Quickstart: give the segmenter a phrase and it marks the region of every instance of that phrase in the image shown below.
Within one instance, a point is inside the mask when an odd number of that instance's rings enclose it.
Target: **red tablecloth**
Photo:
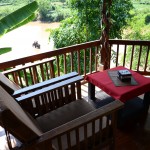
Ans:
[[[121,100],[122,102],[126,102],[125,101],[140,95],[146,92],[150,91],[150,78],[147,78],[131,70],[130,71],[135,80],[138,82],[138,85],[130,86],[125,86],[119,87],[115,86],[111,79],[110,78],[106,69],[105,71],[101,72],[94,73],[89,75],[85,76],[85,79],[89,82],[98,87],[104,91],[115,99]],[[121,66],[115,68],[109,69],[112,70],[118,70],[127,69],[125,68]]]

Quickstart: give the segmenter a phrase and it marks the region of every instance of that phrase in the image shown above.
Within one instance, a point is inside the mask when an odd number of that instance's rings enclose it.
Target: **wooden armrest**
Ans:
[[[64,75],[60,75],[62,76],[57,77],[44,81],[40,83],[35,84],[28,87],[27,87],[17,90],[13,93],[13,97],[15,97],[15,98],[23,94],[29,93],[30,92],[35,91],[42,88],[49,86],[53,84],[55,84],[62,81],[69,79],[78,75],[78,73],[76,72],[72,72]]]
[[[117,111],[122,108],[123,108],[124,104],[124,103],[118,100],[116,100],[100,108],[94,110],[87,114],[76,119],[65,124],[50,131],[43,134],[42,136],[45,137],[45,140],[49,140],[47,139],[52,138],[63,133],[67,132],[67,131],[82,125],[85,124],[86,124],[95,119],[101,116],[101,117],[112,113]]]
[[[108,104],[87,114],[67,123],[52,130],[41,135],[39,139],[38,139],[33,143],[32,144],[30,148],[30,149],[34,148],[33,149],[38,146],[40,146],[46,142],[50,147],[50,145],[52,141],[52,139],[56,138],[59,139],[62,135],[66,135],[71,133],[71,131],[76,130],[76,131],[82,126],[84,126],[84,128],[87,124],[92,123],[97,119],[107,115],[112,115],[112,118],[110,119],[114,119],[116,112],[117,111],[122,108],[124,104],[120,101],[116,100],[111,103]],[[112,123],[113,128],[115,128],[116,121],[115,119]],[[28,146],[27,150],[29,148]],[[102,132],[101,130],[100,132]]]
[[[22,101],[27,99],[31,99],[32,98],[40,95],[50,91],[53,90],[57,89],[58,88],[63,87],[70,84],[78,82],[84,79],[83,78],[82,76],[76,76],[74,77],[73,77],[63,81],[57,83],[41,89],[35,91],[25,95],[21,96],[15,99],[19,102],[20,101]],[[77,74],[75,73],[74,73],[72,74]]]

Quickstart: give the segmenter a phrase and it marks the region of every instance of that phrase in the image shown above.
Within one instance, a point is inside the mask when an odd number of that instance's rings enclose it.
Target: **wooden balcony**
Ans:
[[[22,87],[30,86],[30,85],[41,82],[54,77],[74,71],[78,72],[80,75],[84,76],[93,72],[98,72],[99,58],[104,56],[100,56],[102,43],[99,40],[90,42],[63,48],[58,49],[53,51],[43,53],[14,60],[10,60],[6,62],[0,62],[0,69],[8,78],[16,83]],[[124,66],[128,68],[136,71],[145,76],[150,76],[150,41],[142,41],[120,40],[109,40],[109,46],[110,48],[107,53],[108,53],[107,57],[109,57],[108,68],[119,66]],[[117,149],[120,150],[132,149],[130,150],[142,149],[146,150],[150,149],[149,139],[150,135],[150,119],[148,114],[147,120],[141,124],[136,124],[134,128],[123,131],[118,129],[116,140],[117,142]],[[99,101],[105,98],[109,98],[109,96],[101,91],[101,90],[97,88],[96,95]],[[82,90],[82,94],[85,99],[90,102],[87,97],[87,85],[83,80]]]

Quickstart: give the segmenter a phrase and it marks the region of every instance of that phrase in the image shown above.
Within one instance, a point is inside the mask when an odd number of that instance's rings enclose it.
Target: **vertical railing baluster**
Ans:
[[[127,45],[125,45],[124,48],[124,55],[123,62],[123,66],[125,66],[125,61],[126,63],[125,59],[126,61],[126,55]]]
[[[36,67],[37,66],[33,66],[32,69],[33,79],[35,85],[37,82]]]
[[[71,84],[71,92],[72,98],[75,102],[76,98],[75,87],[75,84]]]
[[[44,71],[45,73],[43,65],[45,64],[40,64],[39,66],[40,70],[40,74],[41,74],[42,81],[45,81],[45,78]]]
[[[102,116],[99,120],[99,142],[101,145],[102,141],[102,135],[103,137],[102,130],[102,120],[103,122],[102,118]]]
[[[150,46],[148,46],[147,49],[147,53],[145,62],[144,71],[145,72],[147,68],[148,60],[150,48]]]
[[[64,62],[64,71],[63,71],[65,75],[67,72],[67,67],[66,62],[67,64],[66,59],[66,54],[67,53],[63,54]]]
[[[88,146],[88,140],[87,136],[88,138],[87,131],[87,124],[84,124],[83,128],[84,126],[84,149],[86,150]]]
[[[27,69],[23,69],[24,77],[25,83],[26,85],[24,86],[29,86],[28,81],[27,73]]]
[[[92,49],[90,47],[90,59],[89,64],[90,62],[89,69],[90,73],[92,73]]]
[[[132,47],[132,48],[131,52],[132,50],[131,57],[130,63],[131,61],[130,65],[130,69],[132,69],[133,59],[135,46],[134,44]]]
[[[34,83],[32,71],[32,69],[33,68],[29,67],[29,74],[31,79],[31,83],[33,86]]]
[[[86,49],[84,49],[84,77],[86,74]]]
[[[97,66],[98,60],[98,55],[97,57],[98,51],[98,47],[97,45],[95,52],[95,71],[97,71],[97,70],[98,64]]]
[[[21,71],[22,70],[18,71],[18,79],[21,87],[23,88],[24,87],[21,76]]]
[[[55,109],[59,107],[59,103],[56,90],[55,90],[51,92],[51,101],[53,109]]]
[[[81,99],[81,82],[77,82],[76,84],[77,88],[77,99]]]
[[[95,137],[96,139],[95,134],[95,121],[97,120],[93,120],[92,123],[92,137],[93,149],[94,147],[96,142],[95,141]]]
[[[49,61],[50,67],[50,72],[51,78],[54,78],[55,76],[54,65],[53,61]]]
[[[108,66],[110,69],[111,65],[112,53],[112,44],[110,44],[110,53],[109,66]]]
[[[68,150],[72,149],[71,148],[71,140],[70,133],[71,132],[67,133],[67,140]]]
[[[49,71],[48,67],[48,63],[45,63],[45,69],[44,67],[45,77],[46,81],[47,80],[53,77],[49,76],[52,74],[47,71]]]
[[[117,48],[116,61],[116,66],[118,66],[118,62],[119,52],[119,44],[117,44]]]
[[[62,147],[61,136],[58,136],[57,139],[58,142],[58,146],[59,150],[62,150]]]
[[[80,63],[80,51],[77,51],[77,55],[78,65],[78,73],[81,74]]]
[[[78,129],[77,127],[75,131],[76,135],[76,140],[77,146],[77,150],[80,150],[80,144],[79,131],[79,126]]]
[[[60,76],[60,72],[59,61],[59,56],[56,56],[56,60],[57,72],[57,76]]]
[[[142,45],[140,45],[139,55],[138,59],[137,70],[138,72],[139,70],[139,69],[141,57]]]
[[[20,85],[19,82],[18,77],[18,75],[19,77],[18,72],[13,72],[12,74],[14,82],[19,85]]]
[[[71,52],[71,71],[72,73],[74,69],[73,56],[73,52]]]

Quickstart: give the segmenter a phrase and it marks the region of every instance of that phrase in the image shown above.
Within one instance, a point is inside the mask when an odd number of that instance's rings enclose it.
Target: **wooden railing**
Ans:
[[[95,41],[78,45],[62,48],[52,51],[39,54],[14,60],[11,60],[7,62],[4,62],[0,63],[0,70],[3,70],[3,72],[8,78],[12,80],[18,84],[22,87],[28,86],[32,84],[38,83],[51,78],[64,74],[75,71],[84,76],[89,73],[91,73],[97,71],[97,57],[95,57],[100,50],[100,41],[98,40],[99,41]]]
[[[119,40],[109,40],[109,42],[111,49],[111,58],[112,58],[109,64],[110,64],[109,67],[111,68],[117,66],[124,66],[128,68],[136,71],[143,75],[147,75],[150,76],[150,41],[143,41]]]
[[[8,78],[12,80],[18,84],[22,87],[41,82],[54,77],[71,72],[75,71],[84,76],[87,74],[98,71],[97,67],[98,65],[98,59],[97,54],[100,54],[101,46],[101,42],[99,40],[77,45],[72,46],[58,49],[53,51],[46,52],[39,54],[18,59],[0,63],[0,69]],[[108,56],[110,61],[107,63],[109,64],[108,69],[116,66],[124,66],[128,68],[136,71],[144,75],[150,75],[150,41],[142,41],[120,40],[109,40],[110,48],[110,52],[108,49]]]

